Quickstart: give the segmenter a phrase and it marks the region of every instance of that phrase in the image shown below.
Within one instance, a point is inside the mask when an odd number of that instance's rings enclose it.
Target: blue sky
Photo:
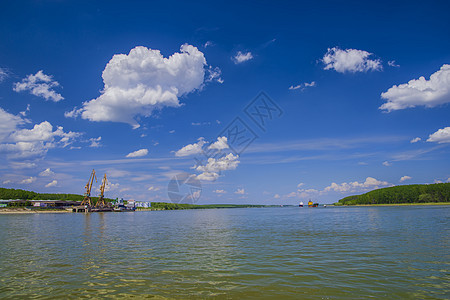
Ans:
[[[106,172],[110,180],[107,197],[168,202],[167,185],[173,176],[186,172],[201,182],[202,192],[197,203],[295,204],[310,199],[323,203],[331,203],[345,196],[383,187],[402,184],[443,182],[450,181],[449,145],[450,141],[450,21],[447,15],[450,5],[447,1],[373,1],[300,1],[196,2],[98,1],[2,1],[0,7],[0,186],[46,192],[82,193],[92,168],[101,176]],[[229,130],[241,126],[253,137],[244,150],[239,149]],[[261,129],[245,110],[259,108],[265,122]],[[279,109],[269,116],[260,101]]]

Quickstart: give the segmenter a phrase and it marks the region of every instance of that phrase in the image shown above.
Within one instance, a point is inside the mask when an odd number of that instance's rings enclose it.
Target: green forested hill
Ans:
[[[422,203],[445,202],[450,202],[450,183],[437,183],[439,184],[417,185],[407,185],[397,186],[379,189],[360,195],[349,196],[342,199],[336,204],[339,205],[375,204],[385,204],[408,203]]]
[[[75,201],[81,201],[84,199],[84,195],[70,194],[57,194],[39,193],[18,189],[12,189],[0,188],[0,199],[4,199],[6,200],[10,199],[31,200],[52,200]],[[95,201],[99,197],[90,197]],[[104,199],[111,202],[111,199]]]

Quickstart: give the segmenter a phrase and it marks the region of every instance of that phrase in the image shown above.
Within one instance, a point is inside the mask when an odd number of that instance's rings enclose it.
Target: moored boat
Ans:
[[[317,207],[320,205],[318,203],[314,203],[310,200],[309,199],[308,206],[309,207]]]

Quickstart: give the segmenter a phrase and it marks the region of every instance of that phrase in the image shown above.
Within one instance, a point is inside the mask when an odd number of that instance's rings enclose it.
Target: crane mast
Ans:
[[[91,192],[94,179],[97,183],[97,179],[96,174],[94,169],[93,169],[90,176],[89,180],[85,187],[86,191],[84,200],[82,201],[81,205],[86,205],[90,206],[92,205],[91,200]]]
[[[106,186],[108,183],[106,174],[104,174],[100,188],[100,195],[98,200],[96,204],[96,207],[102,208],[107,206],[104,200],[104,194]]]

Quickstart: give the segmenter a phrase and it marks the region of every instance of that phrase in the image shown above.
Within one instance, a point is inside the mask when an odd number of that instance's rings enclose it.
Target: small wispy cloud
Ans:
[[[307,88],[310,87],[314,87],[316,86],[316,82],[314,81],[310,82],[312,83],[307,83],[307,82],[299,84],[294,86],[295,85],[291,85],[289,88],[289,90],[294,90],[301,89],[299,90],[303,91]]]
[[[400,67],[400,65],[399,65],[394,61],[396,60],[391,60],[393,61],[388,61],[388,66],[395,67]]]
[[[232,60],[236,63],[234,64],[239,64],[250,60],[254,58],[251,52],[248,52],[244,53],[240,51],[239,50],[233,58],[232,56]]]
[[[245,189],[237,189],[234,193],[236,194],[243,195],[245,194]]]
[[[1,82],[9,76],[8,71],[4,68],[0,68],[0,82]]]

